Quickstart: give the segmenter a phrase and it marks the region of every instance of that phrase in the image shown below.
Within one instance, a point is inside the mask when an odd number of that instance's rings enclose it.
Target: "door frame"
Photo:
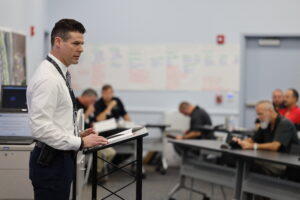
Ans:
[[[246,84],[247,80],[246,71],[247,67],[246,64],[246,50],[247,52],[246,46],[247,38],[255,38],[259,37],[270,38],[283,38],[281,37],[290,38],[300,38],[300,33],[294,34],[289,34],[285,33],[283,34],[273,33],[275,34],[267,33],[242,33],[240,37],[240,81],[239,102],[239,126],[244,127],[246,123],[245,122],[245,114],[246,108],[245,106],[247,102],[246,101]]]

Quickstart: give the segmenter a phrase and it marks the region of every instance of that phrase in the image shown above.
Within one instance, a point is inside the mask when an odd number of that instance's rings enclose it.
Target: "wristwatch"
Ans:
[[[258,144],[256,143],[254,143],[253,148],[255,151],[258,149]]]

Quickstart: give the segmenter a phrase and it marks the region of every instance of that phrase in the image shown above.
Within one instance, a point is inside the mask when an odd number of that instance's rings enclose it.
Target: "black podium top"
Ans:
[[[108,148],[109,147],[115,146],[119,144],[125,143],[129,141],[144,137],[148,136],[148,132],[144,133],[140,133],[134,134],[134,133],[133,131],[133,135],[125,138],[122,140],[110,143],[106,145],[102,145],[89,148],[85,148],[83,151],[84,154],[93,153],[93,152]]]

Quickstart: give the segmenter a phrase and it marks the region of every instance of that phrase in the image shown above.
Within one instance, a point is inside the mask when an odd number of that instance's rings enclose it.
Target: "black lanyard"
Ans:
[[[67,87],[72,101],[73,107],[73,119],[75,123],[77,109],[76,100],[74,93],[66,79],[65,76],[64,76],[62,71],[58,65],[53,59],[48,56],[46,58],[49,62],[53,64],[53,65],[57,70],[65,81]]]

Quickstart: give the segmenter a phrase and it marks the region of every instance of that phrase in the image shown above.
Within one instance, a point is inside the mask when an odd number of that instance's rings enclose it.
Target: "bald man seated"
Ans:
[[[176,138],[177,140],[188,139],[215,139],[213,131],[199,131],[199,128],[196,127],[207,125],[212,125],[211,119],[209,115],[204,109],[192,104],[188,102],[184,102],[180,103],[179,108],[180,113],[186,116],[190,117],[190,126],[188,130],[184,132],[185,133],[181,135],[177,135]],[[175,150],[180,156],[186,149],[187,148],[178,145],[174,145]]]
[[[212,131],[199,131],[196,126],[211,125],[212,125],[211,119],[209,115],[204,109],[192,104],[188,102],[183,102],[179,105],[179,109],[180,113],[186,116],[190,117],[190,128],[182,135],[177,136],[176,139],[214,139],[214,136]]]

